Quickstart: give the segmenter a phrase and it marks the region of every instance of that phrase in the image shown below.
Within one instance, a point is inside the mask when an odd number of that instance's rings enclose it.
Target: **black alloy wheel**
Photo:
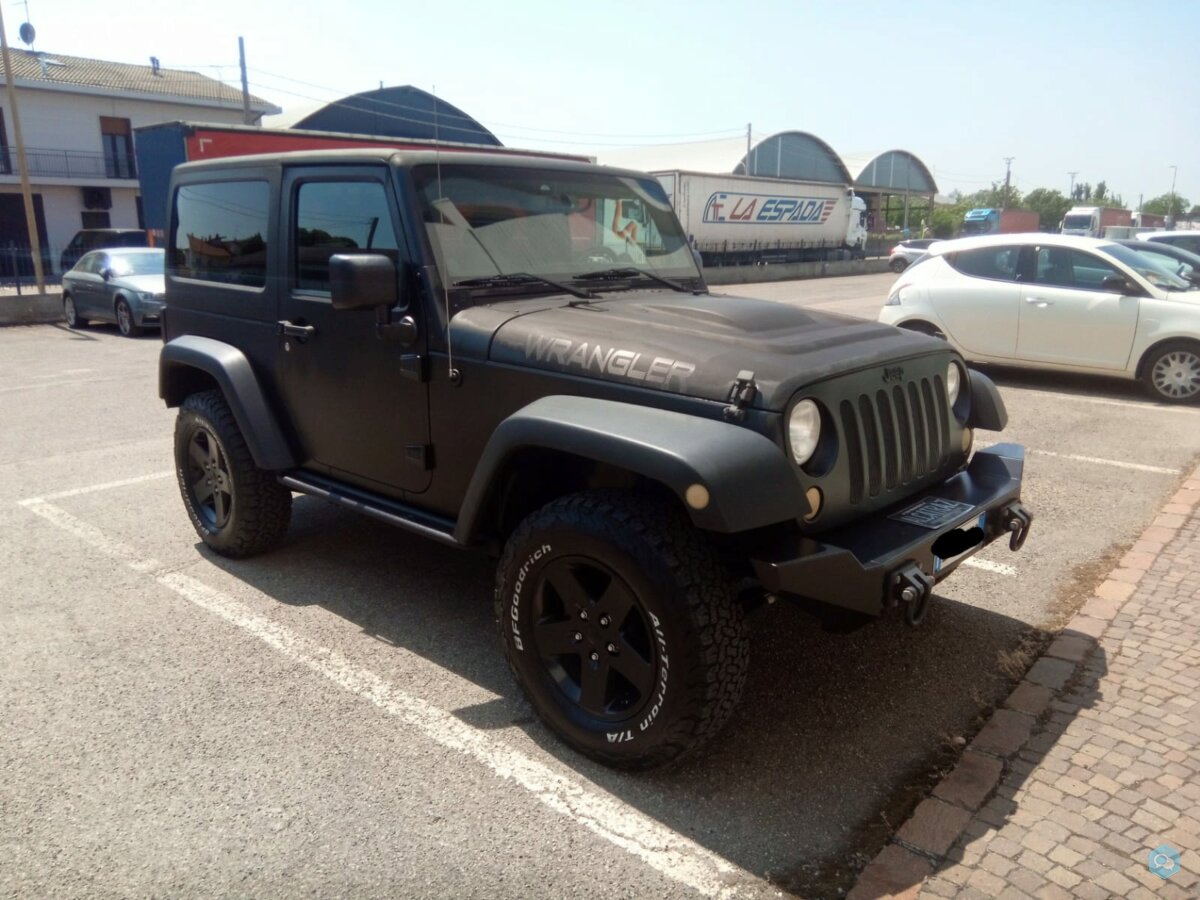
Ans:
[[[222,529],[228,524],[234,503],[234,489],[228,461],[219,441],[209,429],[202,426],[195,429],[188,443],[188,463],[186,481],[192,503],[205,525],[214,530]]]
[[[495,604],[500,639],[513,674],[542,720],[573,748],[605,764],[628,769],[643,769],[670,763],[700,747],[715,736],[732,715],[746,680],[749,649],[743,614],[731,578],[704,534],[694,527],[681,507],[664,498],[617,490],[593,490],[561,497],[529,515],[509,538],[497,569]]]
[[[652,698],[658,661],[651,624],[629,585],[602,561],[581,557],[558,557],[541,571],[533,590],[533,640],[546,674],[565,698],[596,719],[616,721],[636,716]]]

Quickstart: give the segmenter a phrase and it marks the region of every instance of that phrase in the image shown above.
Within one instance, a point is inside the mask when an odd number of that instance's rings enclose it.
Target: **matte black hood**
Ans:
[[[752,371],[760,391],[754,407],[780,411],[798,388],[837,375],[933,353],[948,353],[944,342],[875,322],[755,299],[711,294],[694,295],[654,290],[616,293],[594,300],[569,302],[561,297],[546,297],[473,308],[454,317],[452,330],[455,349],[482,351],[493,361],[639,385],[724,402],[740,371]]]

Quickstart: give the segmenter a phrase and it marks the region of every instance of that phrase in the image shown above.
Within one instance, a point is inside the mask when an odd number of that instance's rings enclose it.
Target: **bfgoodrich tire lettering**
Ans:
[[[290,522],[291,494],[271,474],[256,467],[247,445],[227,404],[219,390],[213,390],[191,395],[181,405],[175,428],[175,459],[178,484],[192,524],[204,543],[220,554],[230,557],[243,557],[266,551],[280,542]]]
[[[495,605],[504,652],[520,685],[545,722],[575,749],[604,763],[625,768],[646,768],[670,762],[708,742],[728,720],[741,694],[748,668],[748,646],[742,612],[729,577],[699,532],[673,506],[621,492],[596,491],[563,497],[529,516],[509,539],[498,568]]]

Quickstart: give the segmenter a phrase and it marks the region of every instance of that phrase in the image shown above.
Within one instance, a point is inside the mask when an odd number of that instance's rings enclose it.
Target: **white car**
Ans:
[[[1169,244],[1200,255],[1200,230],[1192,230],[1190,231],[1162,231],[1140,232],[1136,235],[1138,240]]]
[[[930,246],[938,242],[937,238],[919,238],[903,240],[893,247],[889,256],[889,268],[894,272],[899,273],[925,254]]]
[[[1200,290],[1144,255],[1108,240],[1048,234],[1019,234],[969,238],[938,243],[896,280],[878,320],[946,338],[967,360],[1141,379],[1155,399],[1172,403],[1200,402]]]

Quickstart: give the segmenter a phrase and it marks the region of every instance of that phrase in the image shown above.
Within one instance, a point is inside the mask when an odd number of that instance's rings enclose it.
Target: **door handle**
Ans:
[[[1053,305],[1054,301],[1042,298],[1034,297],[1025,297],[1025,303],[1036,305],[1040,308],[1044,308],[1050,305]]]
[[[286,320],[277,322],[279,335],[301,338],[308,338],[313,336],[316,332],[315,327],[308,325],[298,325]]]

